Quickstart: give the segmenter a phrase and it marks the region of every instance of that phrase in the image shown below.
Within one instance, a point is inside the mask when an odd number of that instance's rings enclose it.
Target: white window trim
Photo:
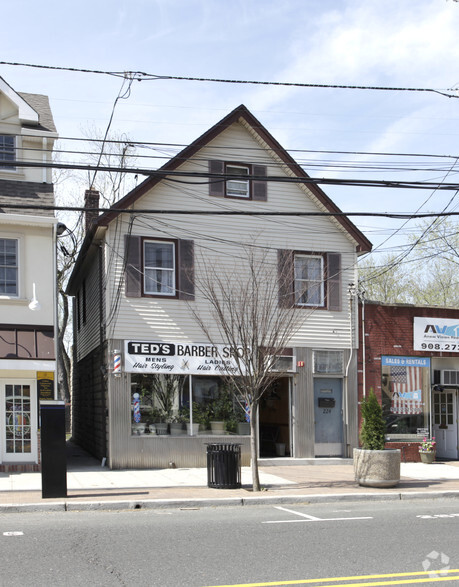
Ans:
[[[20,302],[27,301],[29,304],[29,300],[23,299],[22,294],[22,285],[23,281],[22,276],[24,263],[23,260],[23,256],[22,252],[23,248],[23,237],[17,234],[5,233],[0,232],[0,238],[2,239],[17,240],[17,294],[15,295],[0,294],[0,299],[3,301],[10,300],[14,302]]]
[[[0,166],[0,177],[8,178],[12,176],[12,175],[16,176],[15,179],[19,176],[20,178],[25,177],[25,167],[15,167],[10,169]],[[22,137],[18,134],[14,134],[14,144],[16,159],[18,161],[22,159]],[[7,136],[13,134],[11,131],[3,131],[0,127],[0,135]]]
[[[249,179],[245,180],[237,178],[233,180],[228,178],[226,181],[226,196],[245,199],[250,199],[250,183]],[[241,175],[243,175],[245,171],[250,176],[250,168],[246,166],[235,164],[226,164],[225,172],[228,176],[228,169],[230,168],[238,170],[238,169],[242,170]],[[237,193],[231,193],[230,183],[237,184],[237,185],[245,188],[245,194]],[[235,188],[236,192],[240,192],[241,190]]]
[[[342,377],[344,374],[344,354],[343,350],[339,349],[313,349],[313,359],[312,363],[313,367],[313,372],[314,376],[332,377]],[[330,353],[339,353],[341,357],[341,367],[342,367],[340,371],[316,371],[316,354],[321,352]]]
[[[294,253],[294,287],[295,305],[299,306],[314,307],[325,307],[325,288],[324,290],[325,277],[324,270],[325,272],[324,257],[321,255],[317,255],[302,253]],[[320,303],[314,303],[302,302],[298,301],[298,291],[296,286],[297,282],[304,282],[311,283],[316,282],[313,280],[297,279],[295,269],[295,262],[297,258],[319,259],[321,263],[321,273],[322,277],[321,279],[319,293],[320,291]]]
[[[177,270],[176,261],[176,243],[173,241],[149,239],[145,239],[142,244],[143,248],[143,293],[148,296],[171,297],[175,297],[177,292],[176,275]],[[173,253],[172,257],[173,261],[173,266],[171,269],[165,268],[147,267],[145,263],[145,247],[147,243],[167,244],[172,245],[173,249]],[[166,292],[159,292],[147,291],[146,286],[146,268],[151,269],[158,269],[162,271],[168,272],[172,272],[172,290],[170,293]]]

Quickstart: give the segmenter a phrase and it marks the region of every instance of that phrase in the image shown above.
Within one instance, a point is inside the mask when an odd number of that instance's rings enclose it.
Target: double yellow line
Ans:
[[[317,587],[327,587],[327,584],[333,587],[367,587],[397,585],[411,585],[423,583],[427,583],[451,581],[459,581],[459,574],[452,576],[453,573],[459,573],[459,569],[442,570],[440,576],[440,571],[426,571],[368,575],[324,578],[315,579],[293,580],[269,582],[246,583],[222,585],[216,585],[211,587],[273,587],[309,585],[314,585]],[[352,581],[350,582],[337,584],[337,582]],[[374,581],[377,579],[384,579],[381,581]]]

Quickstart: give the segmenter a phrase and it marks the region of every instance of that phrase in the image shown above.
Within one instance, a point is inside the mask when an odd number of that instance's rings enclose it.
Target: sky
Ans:
[[[142,71],[153,75],[333,85],[382,86],[389,88],[420,88],[440,90],[453,97],[434,92],[388,91],[295,87],[172,80],[133,81],[129,96],[117,102],[110,130],[136,141],[188,144],[240,104],[245,104],[282,145],[300,162],[312,177],[353,178],[453,182],[458,180],[455,157],[459,157],[459,84],[459,4],[451,0],[249,0],[86,0],[70,4],[53,0],[15,0],[2,15],[2,62],[115,72]],[[0,75],[17,91],[48,94],[62,146],[75,147],[65,137],[84,137],[91,126],[105,132],[123,80],[109,75],[0,64]],[[324,190],[344,212],[437,212],[456,209],[455,193],[450,191],[324,186]],[[353,221],[373,243],[375,251],[395,250],[416,223],[352,216]],[[449,158],[404,157],[400,154],[445,155]],[[353,155],[343,152],[391,153],[395,156]],[[426,167],[425,171],[400,171],[400,165]],[[141,166],[155,167],[158,160],[152,159]],[[362,164],[380,169],[362,169]],[[333,154],[314,151],[339,151]]]

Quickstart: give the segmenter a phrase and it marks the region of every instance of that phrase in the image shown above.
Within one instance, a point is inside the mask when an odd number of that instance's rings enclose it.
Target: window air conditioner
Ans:
[[[441,373],[441,384],[448,385],[459,385],[459,371],[457,370],[442,370]]]

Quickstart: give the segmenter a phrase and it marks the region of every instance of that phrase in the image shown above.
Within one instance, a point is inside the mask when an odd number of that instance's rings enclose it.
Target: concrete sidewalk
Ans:
[[[207,469],[110,470],[69,442],[69,452],[67,472],[67,498],[43,499],[41,495],[41,473],[0,473],[0,512],[52,510],[105,509],[132,509],[162,507],[192,507],[270,503],[326,502],[369,499],[376,500],[422,498],[428,499],[452,496],[459,498],[459,462],[436,462],[430,465],[419,463],[401,463],[401,483],[394,489],[377,489],[360,487],[354,480],[352,463],[350,459],[287,459],[260,460],[260,479],[263,491],[255,494],[251,489],[251,472],[249,467],[242,467],[242,487],[238,489],[217,489],[207,487]]]

